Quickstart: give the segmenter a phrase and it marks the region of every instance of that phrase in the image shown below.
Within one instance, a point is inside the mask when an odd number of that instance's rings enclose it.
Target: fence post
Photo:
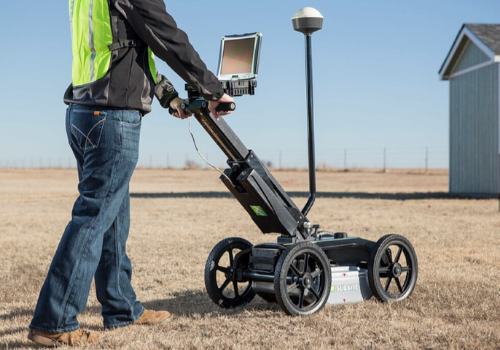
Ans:
[[[347,151],[348,150],[344,149],[344,171],[347,171]]]
[[[386,149],[384,146],[383,159],[383,172],[385,173],[387,172],[386,165]]]
[[[426,147],[425,165],[425,172],[427,175],[428,171],[428,147]]]

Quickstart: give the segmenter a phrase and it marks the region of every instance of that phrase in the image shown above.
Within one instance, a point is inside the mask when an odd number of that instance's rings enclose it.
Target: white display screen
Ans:
[[[260,47],[260,33],[240,36],[222,37],[221,50],[219,64],[218,77],[220,80],[243,79],[252,79],[256,77],[257,73],[258,62]]]

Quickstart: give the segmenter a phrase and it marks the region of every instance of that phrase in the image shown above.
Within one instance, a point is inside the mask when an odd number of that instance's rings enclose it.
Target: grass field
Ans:
[[[276,236],[262,234],[236,200],[232,199],[214,171],[137,169],[131,184],[132,228],[127,248],[134,267],[133,282],[138,296],[147,308],[169,310],[175,318],[166,324],[152,327],[134,326],[104,332],[105,339],[86,348],[98,349],[500,349],[500,216],[498,199],[458,199],[447,196],[447,174],[443,171],[426,174],[415,172],[321,172],[317,174],[319,195],[308,217],[328,231],[346,231],[349,235],[375,240],[388,233],[400,233],[412,242],[418,256],[419,274],[415,291],[409,299],[399,303],[380,303],[373,298],[363,303],[338,306],[326,306],[318,313],[305,317],[289,317],[276,304],[269,304],[258,297],[244,307],[228,310],[219,308],[207,296],[204,285],[204,266],[208,255],[215,244],[226,237],[237,236],[255,243],[275,241]],[[0,170],[0,349],[36,349],[26,338],[28,327],[43,280],[61,235],[70,217],[72,205],[76,197],[76,171],[71,169]],[[276,171],[275,176],[301,208],[307,199],[307,173],[303,171]],[[82,328],[102,331],[102,320],[95,294],[92,290],[87,309],[79,317]]]

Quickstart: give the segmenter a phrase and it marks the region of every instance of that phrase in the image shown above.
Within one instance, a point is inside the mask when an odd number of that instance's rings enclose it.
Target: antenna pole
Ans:
[[[308,157],[309,179],[309,197],[302,211],[302,215],[306,216],[312,207],[314,203],[316,195],[316,180],[315,157],[314,121],[313,94],[312,60],[312,38],[311,33],[305,36],[306,52],[306,70],[307,92],[307,117],[308,139]]]
[[[316,194],[316,180],[315,157],[314,122],[313,97],[312,57],[312,34],[322,28],[323,21],[323,17],[319,11],[310,7],[304,7],[295,13],[292,19],[293,29],[305,35],[306,57],[306,73],[307,95],[307,117],[308,139],[308,157],[309,179],[309,196],[306,204],[301,212],[305,216],[308,214],[315,200]]]

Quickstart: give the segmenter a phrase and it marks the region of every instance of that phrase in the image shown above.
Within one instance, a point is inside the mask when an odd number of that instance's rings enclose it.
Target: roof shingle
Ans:
[[[496,55],[500,54],[500,24],[465,24],[471,31],[493,51]]]

